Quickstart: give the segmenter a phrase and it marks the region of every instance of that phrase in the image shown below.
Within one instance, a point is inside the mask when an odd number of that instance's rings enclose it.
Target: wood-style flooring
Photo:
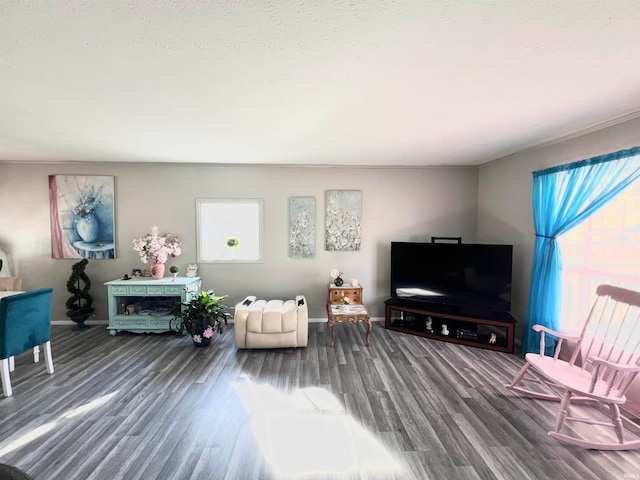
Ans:
[[[370,347],[363,346],[364,326],[341,323],[335,327],[336,347],[330,348],[327,324],[312,323],[307,349],[235,350],[232,325],[207,348],[194,348],[189,338],[170,334],[119,334],[113,337],[100,325],[80,332],[70,325],[52,327],[52,345],[55,373],[47,376],[43,362],[34,365],[30,353],[18,356],[12,378],[14,397],[0,397],[0,462],[18,466],[37,480],[272,479],[571,479],[594,480],[640,478],[640,452],[594,452],[562,444],[546,435],[553,428],[557,404],[524,398],[503,388],[525,362],[520,356],[446,343],[386,330],[381,323],[374,323]]]

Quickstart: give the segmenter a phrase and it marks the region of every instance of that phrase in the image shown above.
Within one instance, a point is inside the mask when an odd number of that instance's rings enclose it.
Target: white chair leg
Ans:
[[[9,359],[0,359],[0,374],[4,396],[8,397],[12,395],[12,390],[10,381],[9,364]]]
[[[53,361],[52,360],[51,346],[50,341],[48,341],[42,346],[44,346],[45,364],[46,364],[47,372],[50,374],[54,373]]]
[[[12,356],[8,358],[9,362],[9,371],[12,372],[15,370],[15,360],[13,356]]]
[[[35,346],[33,349],[33,351],[34,363],[38,363],[40,358],[40,346]]]

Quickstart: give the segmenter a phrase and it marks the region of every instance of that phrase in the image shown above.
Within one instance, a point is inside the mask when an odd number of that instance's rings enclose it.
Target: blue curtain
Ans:
[[[533,208],[534,226],[536,235],[532,263],[527,311],[521,346],[522,354],[539,351],[540,334],[533,331],[531,326],[538,324],[557,331],[559,327],[559,322],[562,280],[561,275],[562,263],[561,254],[556,238],[582,222],[624,189],[640,177],[640,146],[630,149],[544,170],[533,172]],[[545,354],[552,355],[555,345],[553,341],[546,342]]]

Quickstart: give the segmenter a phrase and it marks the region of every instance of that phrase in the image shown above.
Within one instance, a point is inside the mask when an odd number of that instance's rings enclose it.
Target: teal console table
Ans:
[[[114,280],[104,283],[108,288],[109,334],[114,335],[121,331],[127,331],[139,333],[155,333],[175,330],[170,323],[175,316],[170,310],[178,303],[188,301],[200,292],[201,286],[200,277],[184,277],[156,279],[145,277],[140,278],[136,277],[127,280]]]

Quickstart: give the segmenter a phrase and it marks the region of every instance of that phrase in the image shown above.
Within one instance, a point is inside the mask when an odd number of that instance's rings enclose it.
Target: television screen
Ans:
[[[511,310],[512,245],[462,244],[400,242],[391,242],[391,296],[402,300],[423,302],[456,310],[462,313],[471,313],[479,315],[489,315],[493,312],[507,312]]]

